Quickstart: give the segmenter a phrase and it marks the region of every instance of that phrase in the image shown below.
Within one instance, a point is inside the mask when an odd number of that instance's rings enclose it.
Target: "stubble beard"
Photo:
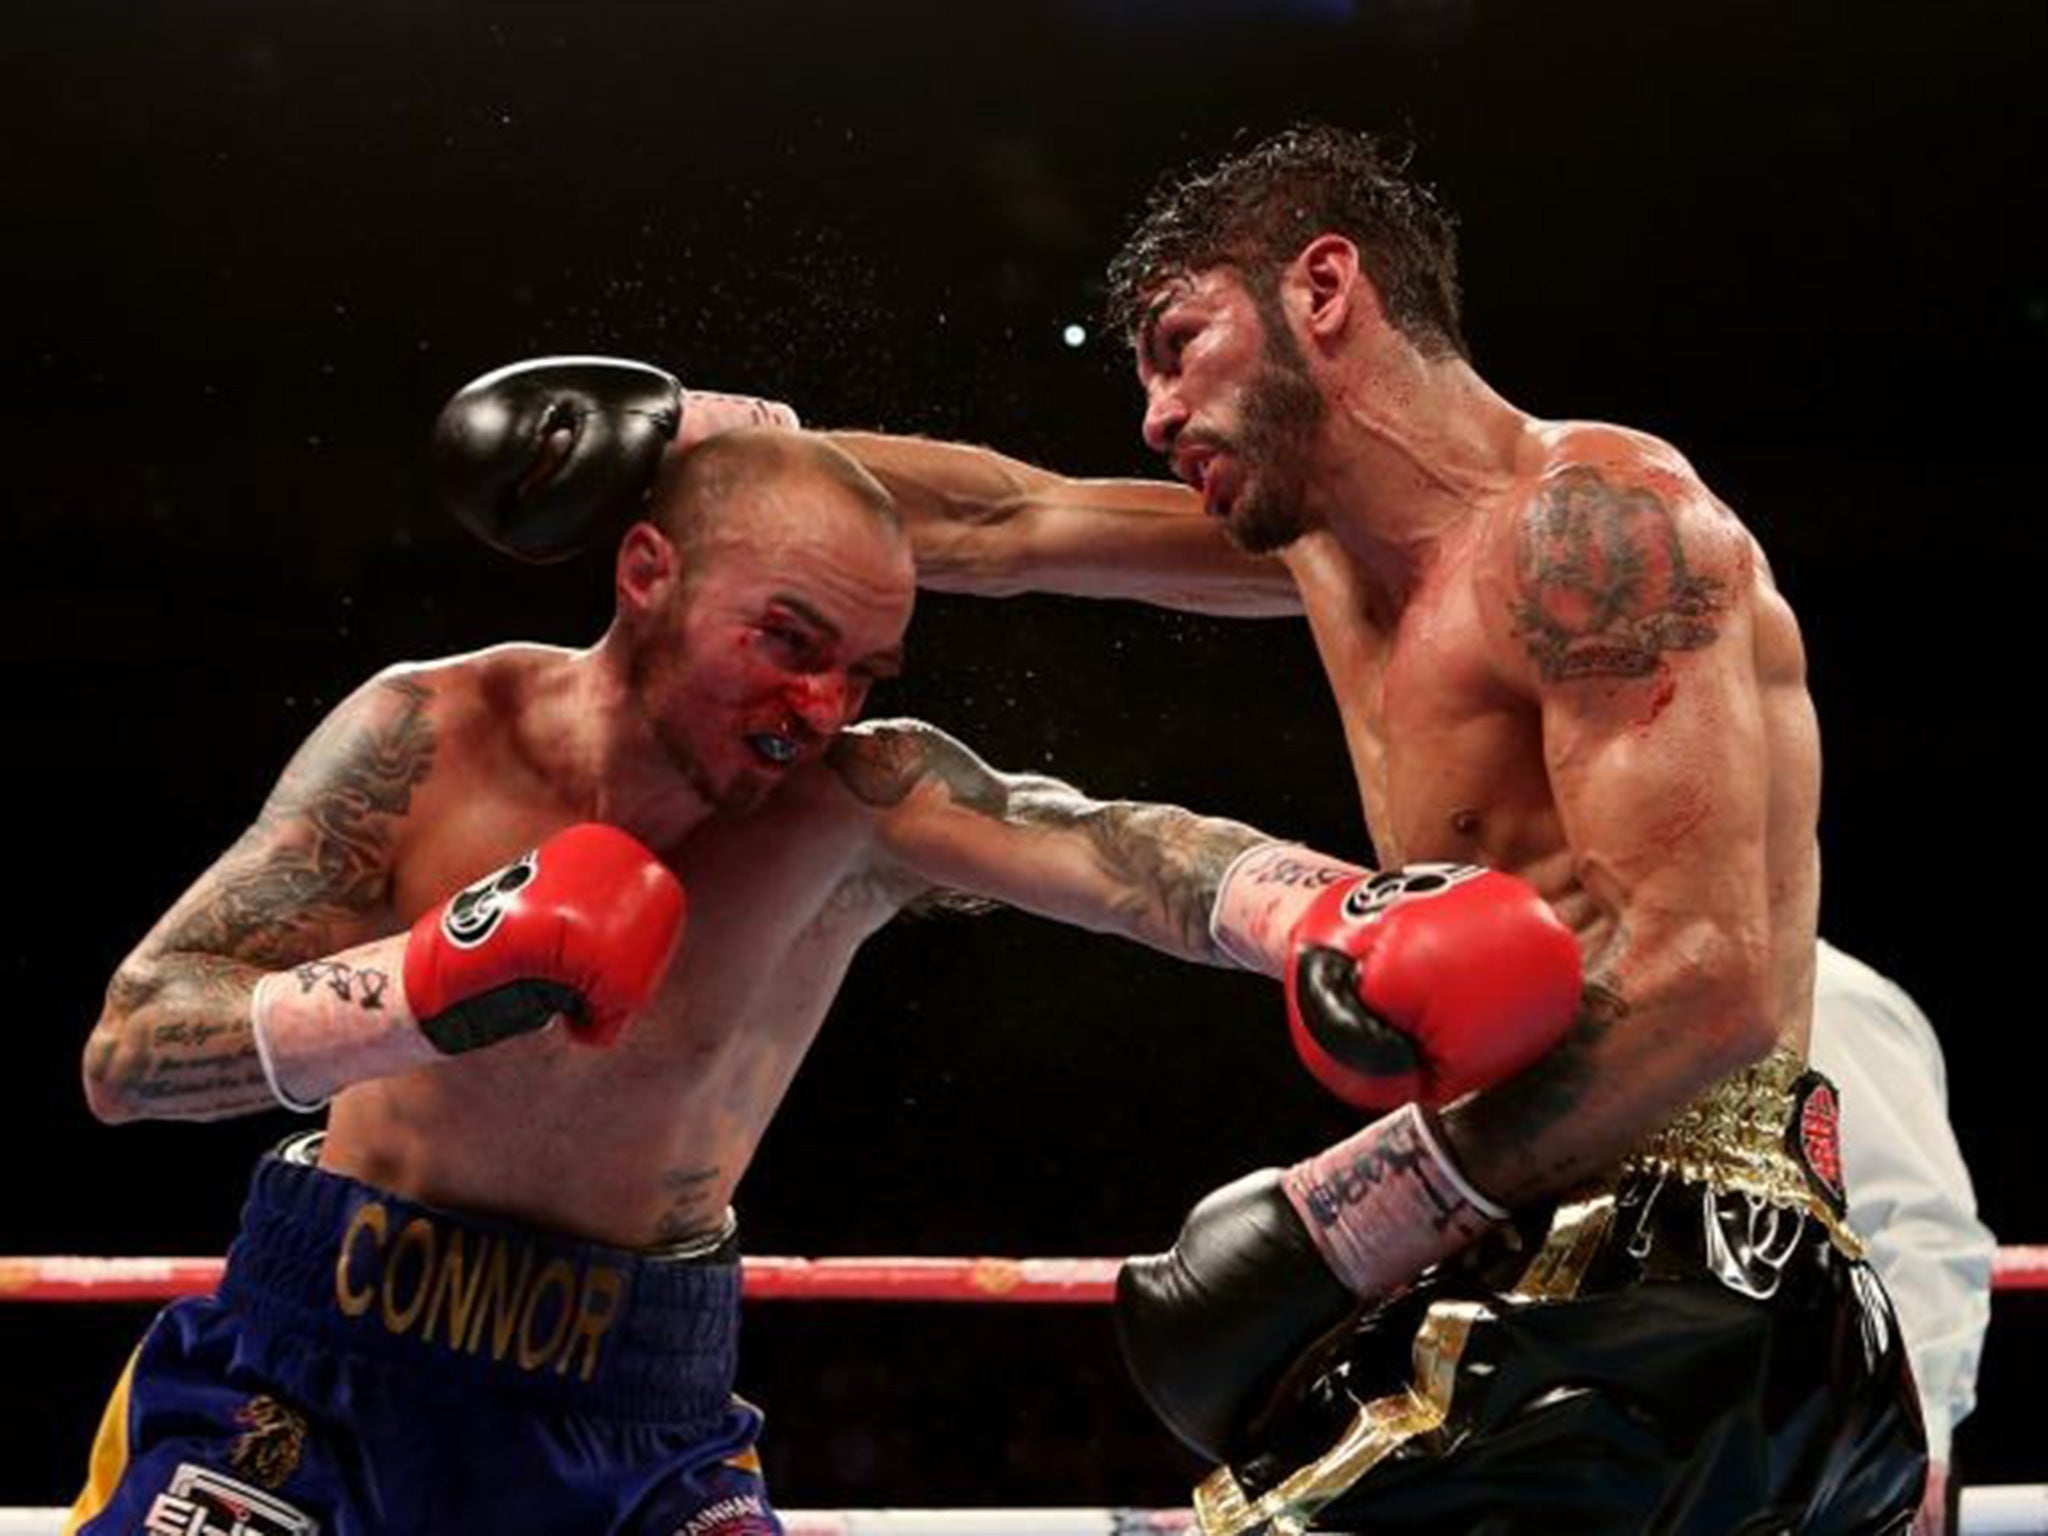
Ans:
[[[721,815],[741,815],[756,808],[767,795],[769,786],[753,773],[740,772],[729,783],[719,784],[686,734],[652,708],[650,701],[661,688],[667,668],[655,660],[651,644],[634,648],[628,663],[628,684],[632,699],[649,734],[672,772],[700,799]],[[678,668],[687,667],[687,657],[679,650],[669,663]]]
[[[1281,323],[1268,322],[1264,364],[1244,389],[1235,451],[1243,470],[1243,484],[1225,528],[1233,542],[1251,554],[1270,554],[1291,544],[1314,528],[1306,497],[1309,456],[1327,408],[1294,341]]]

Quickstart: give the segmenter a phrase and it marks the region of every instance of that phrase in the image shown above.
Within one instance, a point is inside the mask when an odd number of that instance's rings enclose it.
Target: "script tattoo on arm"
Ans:
[[[318,957],[364,938],[388,908],[393,837],[433,764],[436,740],[428,712],[432,689],[411,678],[391,677],[370,684],[329,716],[292,759],[253,825],[186,894],[116,974],[86,1054],[87,1091],[108,1119],[140,1114],[208,1119],[273,1105],[256,1053],[247,1009],[250,993],[263,971],[294,967],[303,986],[345,987],[364,1008],[381,1006],[381,977],[323,966]]]
[[[1723,582],[1692,572],[1668,506],[1654,491],[1640,486],[1616,486],[1591,467],[1575,467],[1557,475],[1520,521],[1516,551],[1519,594],[1514,605],[1515,632],[1547,683],[1594,677],[1638,678],[1656,671],[1665,652],[1703,649],[1717,638],[1716,618],[1729,599]]]
[[[1212,941],[1207,922],[1223,875],[1240,852],[1272,839],[1244,824],[1198,815],[1171,805],[1093,800],[1068,784],[1046,776],[1001,774],[943,731],[913,722],[892,722],[887,728],[841,738],[830,759],[845,785],[866,804],[887,810],[901,805],[921,786],[934,784],[954,807],[1014,827],[1080,839],[1101,882],[1097,896],[1104,925],[1126,930],[1183,956],[1215,964],[1234,963]]]

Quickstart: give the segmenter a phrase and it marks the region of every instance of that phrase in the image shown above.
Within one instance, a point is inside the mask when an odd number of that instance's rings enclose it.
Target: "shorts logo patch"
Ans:
[[[675,1532],[675,1536],[773,1536],[778,1528],[768,1512],[765,1500],[759,1494],[741,1494],[717,1501],[694,1514]]]
[[[272,1495],[208,1468],[184,1462],[176,1470],[167,1489],[153,1500],[143,1527],[148,1536],[318,1536],[319,1521]]]
[[[1808,1071],[1793,1086],[1795,1110],[1787,1135],[1788,1149],[1806,1173],[1810,1181],[1838,1216],[1846,1210],[1846,1193],[1840,1157],[1839,1134],[1839,1102],[1834,1086],[1821,1073]]]
[[[484,943],[496,929],[502,917],[506,900],[530,882],[537,872],[537,850],[531,850],[514,862],[463,889],[451,900],[442,922],[442,929],[448,940],[460,948],[474,948]]]
[[[305,1418],[296,1409],[264,1393],[250,1399],[234,1412],[235,1422],[244,1428],[230,1450],[230,1465],[234,1471],[273,1491],[284,1484],[297,1470],[302,1459],[307,1429]]]

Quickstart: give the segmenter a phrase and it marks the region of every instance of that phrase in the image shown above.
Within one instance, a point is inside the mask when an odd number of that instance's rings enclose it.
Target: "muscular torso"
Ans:
[[[655,1000],[610,1050],[586,1048],[555,1027],[400,1076],[354,1085],[336,1098],[322,1164],[422,1201],[505,1216],[619,1245],[675,1242],[715,1227],[827,1009],[856,947],[895,911],[905,892],[874,870],[872,816],[821,763],[797,770],[760,809],[743,818],[710,820],[658,853],[684,880],[690,910],[683,945]],[[590,816],[551,783],[522,734],[521,698],[557,654],[520,647],[427,670],[437,751],[396,839],[391,924],[395,928],[555,831]]]
[[[1590,961],[1597,962],[1612,938],[1613,915],[1587,891],[1552,792],[1538,702],[1526,684],[1502,667],[1481,604],[1499,599],[1484,573],[1505,558],[1506,525],[1529,503],[1544,465],[1447,537],[1396,617],[1388,621],[1359,565],[1328,533],[1311,535],[1287,553],[1337,702],[1379,864],[1391,866],[1423,861],[1476,862],[1517,873],[1534,885],[1577,932]],[[1819,745],[1796,620],[1771,583],[1760,551],[1753,562],[1751,654],[1764,719],[1766,826],[1772,1007],[1781,1037],[1803,1049],[1809,1020],[1819,869],[1814,831],[1819,793]],[[1647,454],[1663,447],[1641,438]]]

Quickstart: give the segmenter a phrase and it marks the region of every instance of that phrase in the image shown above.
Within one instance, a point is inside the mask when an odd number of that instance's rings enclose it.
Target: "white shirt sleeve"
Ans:
[[[1908,994],[1876,971],[1822,942],[1819,948],[1811,1063],[1834,1081],[1841,1094],[1841,1138],[1850,1227],[1862,1238],[1895,1306],[1922,1402],[1933,1460],[1948,1463],[1953,1427],[1974,1407],[1976,1374],[1989,1315],[1994,1236],[1977,1217],[1974,1191],[1948,1118],[1945,1063],[1932,1026]]]

